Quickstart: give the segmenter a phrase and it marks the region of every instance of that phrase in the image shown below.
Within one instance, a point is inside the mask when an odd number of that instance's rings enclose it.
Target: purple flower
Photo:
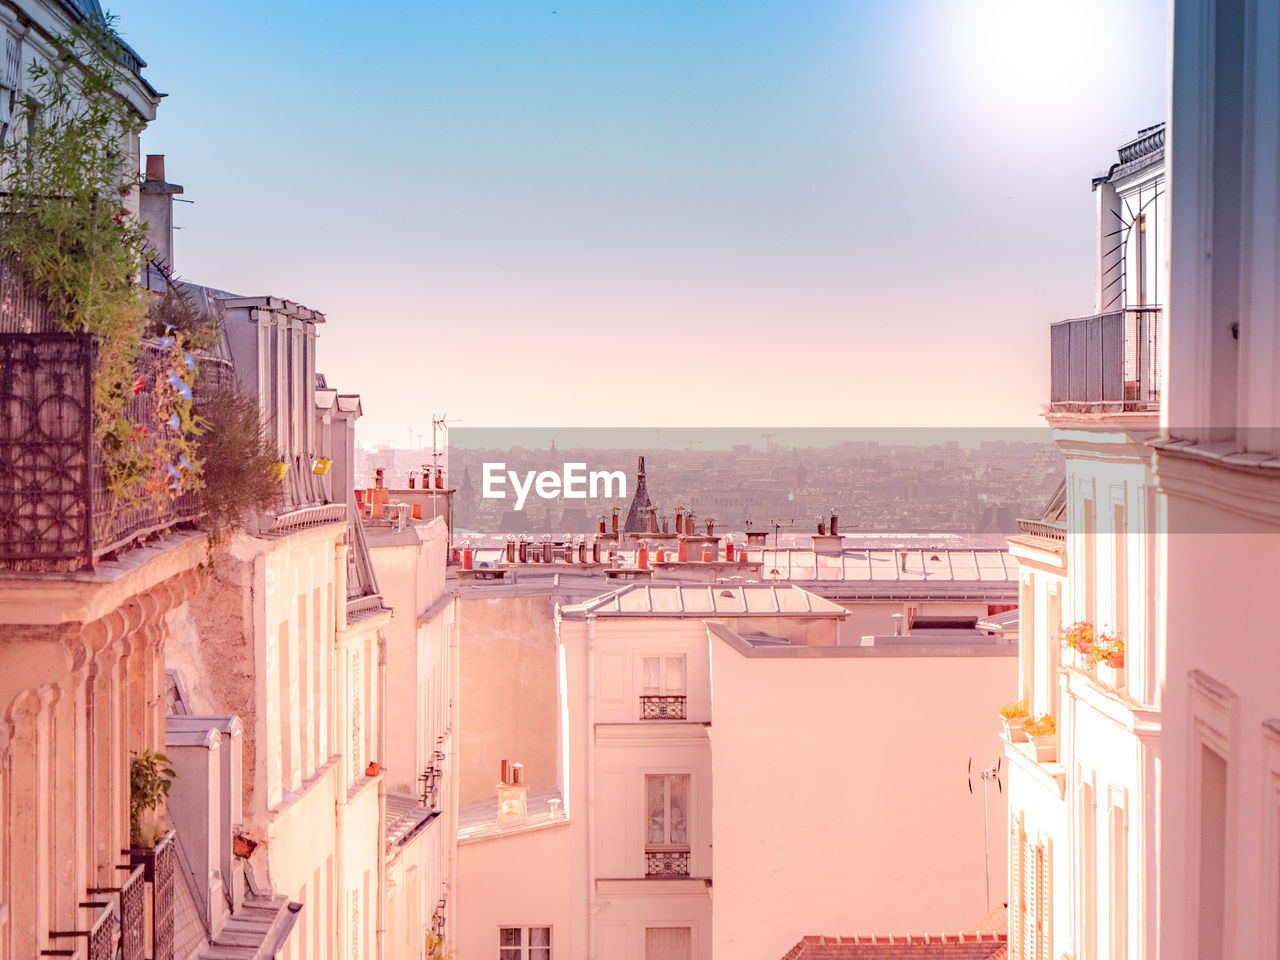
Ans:
[[[195,370],[195,360],[193,354],[187,351],[184,355],[185,362],[188,370]]]
[[[180,420],[177,414],[171,414],[167,421],[168,425],[173,429],[176,430],[180,428]]]
[[[172,477],[179,480],[181,479],[181,475],[178,469],[172,464],[167,464],[167,468]]]
[[[184,455],[180,455],[179,462],[182,467],[187,470],[191,470],[192,466]]]
[[[161,336],[158,341],[159,345],[163,347],[171,347],[174,342],[172,338],[168,336]]]
[[[192,390],[190,386],[184,382],[183,382],[179,388],[179,394],[183,399],[188,400],[192,399]]]

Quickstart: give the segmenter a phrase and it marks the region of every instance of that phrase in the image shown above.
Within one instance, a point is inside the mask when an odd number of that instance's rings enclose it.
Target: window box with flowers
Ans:
[[[1125,645],[1122,636],[1095,630],[1092,624],[1086,621],[1081,621],[1064,628],[1062,638],[1064,646],[1073,653],[1075,667],[1093,676],[1100,674],[1099,679],[1117,686],[1122,682],[1125,662]]]
[[[1042,763],[1056,761],[1057,757],[1058,738],[1056,728],[1056,722],[1051,715],[1041,715],[1025,722],[1023,728],[1031,744],[1035,759]]]
[[[1026,699],[1004,704],[999,710],[1000,715],[1004,729],[1005,738],[1011,743],[1022,742],[1026,740],[1024,725],[1029,716],[1029,709]]]

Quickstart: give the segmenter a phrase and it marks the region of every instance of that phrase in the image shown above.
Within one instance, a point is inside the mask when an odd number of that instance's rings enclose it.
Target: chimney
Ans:
[[[675,516],[675,533],[678,535],[683,533],[683,522],[684,518],[682,510],[677,510]]]
[[[172,213],[173,195],[183,193],[182,186],[167,182],[165,178],[165,159],[163,155],[148,155],[146,159],[146,175],[140,191],[140,218],[147,224],[147,242],[154,251],[155,258],[171,271],[173,270],[173,218]]]
[[[834,510],[831,514],[829,528],[831,535],[838,535],[838,515]]]

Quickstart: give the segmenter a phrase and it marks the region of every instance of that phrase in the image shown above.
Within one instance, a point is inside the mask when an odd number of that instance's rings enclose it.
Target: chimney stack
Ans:
[[[183,193],[182,186],[167,182],[165,178],[165,159],[163,155],[147,155],[146,160],[146,175],[140,190],[140,219],[147,224],[147,242],[154,251],[154,257],[172,272],[174,264],[172,203],[174,195]]]

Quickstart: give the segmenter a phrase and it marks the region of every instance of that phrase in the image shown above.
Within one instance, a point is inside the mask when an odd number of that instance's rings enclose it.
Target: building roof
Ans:
[[[562,607],[562,616],[575,620],[589,615],[630,617],[643,616],[731,617],[758,616],[770,617],[785,616],[843,618],[849,613],[846,609],[813,593],[790,584],[754,583],[737,584],[677,583],[634,583],[580,604]]]
[[[1008,956],[1006,935],[996,933],[964,933],[947,935],[831,937],[805,936],[781,960],[1003,960]]]
[[[386,840],[388,845],[404,846],[421,832],[421,830],[439,814],[423,804],[419,797],[388,792],[386,796]]]
[[[799,580],[892,583],[1017,583],[1019,564],[1005,549],[951,549],[925,546],[910,548],[851,548],[847,546],[837,553],[825,554],[809,549],[786,548],[761,550],[762,575],[769,577],[774,569],[782,579]],[[757,551],[749,550],[748,555],[754,557]]]

